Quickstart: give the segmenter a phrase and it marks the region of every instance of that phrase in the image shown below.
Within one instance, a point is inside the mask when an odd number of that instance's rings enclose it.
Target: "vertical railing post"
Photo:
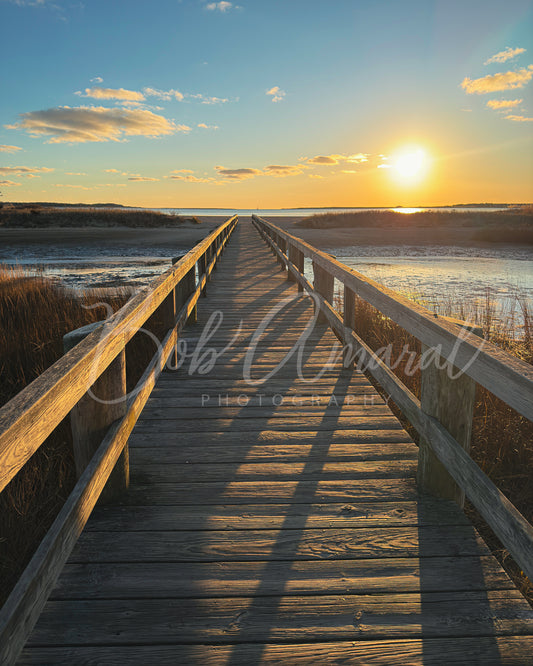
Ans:
[[[183,277],[175,287],[175,301],[176,313],[179,313],[181,309],[185,304],[196,288],[196,265],[194,265]],[[196,323],[197,319],[197,305],[195,304],[187,320],[187,323]],[[179,259],[177,259],[172,261],[174,263]]]
[[[125,348],[117,356],[92,385],[71,411],[70,416],[73,441],[73,450],[77,479],[83,473],[102,441],[111,424],[125,415],[127,410],[126,393],[126,367]],[[129,485],[129,457],[128,446],[126,443],[101,495],[103,503],[112,501],[120,497]],[[96,329],[102,326],[104,322],[96,322],[70,332],[63,337],[63,347],[65,354]]]
[[[313,260],[313,266],[314,280],[313,284],[314,288],[325,300],[331,304],[333,301],[334,277]],[[317,323],[325,323],[328,321],[325,315],[321,312],[318,312]]]
[[[291,244],[289,244],[288,249],[288,258],[291,263],[295,265],[296,265],[296,259],[295,252],[296,248]],[[290,282],[297,282],[296,278],[295,277],[290,270],[288,270],[287,279]]]
[[[207,252],[200,257],[198,263],[198,267],[199,279],[201,280],[204,275],[206,274],[208,262],[207,257]],[[203,297],[207,297],[207,290],[205,285],[201,292]],[[206,284],[207,282],[207,275],[206,277]]]
[[[287,241],[283,238],[280,236],[278,236],[278,246],[282,253],[286,254],[287,252]],[[285,263],[281,257],[280,260],[280,265],[283,271],[284,270],[288,270]]]
[[[304,270],[304,254],[298,249],[289,243],[288,258],[303,276]],[[289,271],[288,280],[292,281],[296,281],[296,280]],[[298,291],[300,292],[304,291],[302,285],[298,282]]]
[[[344,284],[343,313],[343,322],[346,327],[353,331],[355,328],[355,292]],[[353,363],[354,355],[350,345],[344,344],[343,354],[344,366],[347,367]]]
[[[421,409],[427,414],[437,419],[465,450],[469,452],[471,436],[476,384],[474,380],[435,352],[430,363],[424,365],[421,371]],[[436,496],[455,501],[461,508],[464,504],[464,491],[459,487],[433,452],[428,441],[422,436],[419,445],[417,479],[418,489]],[[480,336],[484,335],[481,328],[457,320],[445,318]],[[427,353],[430,348],[422,344],[422,354]]]

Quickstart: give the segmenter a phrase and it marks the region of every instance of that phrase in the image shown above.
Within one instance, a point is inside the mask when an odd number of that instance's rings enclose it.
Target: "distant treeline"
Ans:
[[[135,210],[118,208],[108,209],[101,207],[68,208],[64,209],[35,205],[27,205],[22,207],[11,207],[5,206],[0,209],[0,228],[36,228],[59,227],[112,227],[116,226],[127,227],[175,227],[188,222],[200,224],[201,220],[195,217],[187,217],[176,215],[170,215],[155,211],[145,210]]]

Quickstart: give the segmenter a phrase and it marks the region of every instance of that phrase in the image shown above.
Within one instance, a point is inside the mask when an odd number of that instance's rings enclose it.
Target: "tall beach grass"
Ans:
[[[105,319],[108,305],[115,311],[125,303],[130,294],[118,291],[114,296],[95,290],[81,294],[68,291],[55,282],[42,276],[28,275],[19,269],[8,269],[0,267],[0,406],[7,402],[63,355],[62,338],[66,333],[86,324]],[[75,478],[70,425],[68,418],[61,422],[19,473],[0,494],[0,606],[5,599],[74,486]],[[128,391],[134,387],[156,350],[153,342],[141,332],[126,347]],[[161,323],[153,316],[144,326],[157,335],[161,335]]]

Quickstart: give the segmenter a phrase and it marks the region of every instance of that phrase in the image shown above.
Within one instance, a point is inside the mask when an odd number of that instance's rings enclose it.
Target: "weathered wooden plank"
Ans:
[[[165,531],[195,530],[296,529],[303,528],[384,527],[436,525],[470,525],[464,514],[451,502],[433,502],[429,500],[422,502],[381,502],[374,504],[339,503],[323,504],[249,504],[244,508],[239,505],[190,505],[170,506],[166,505],[146,506],[101,506],[96,508],[86,527],[87,531]]]
[[[328,559],[346,559],[396,557],[479,555],[490,552],[481,538],[471,526],[421,526],[417,528],[407,526],[390,528],[332,529],[259,530],[155,532],[85,532],[80,538],[70,558],[71,563],[100,562],[180,561],[185,562],[250,561]]]
[[[92,666],[103,663],[119,663],[123,666],[144,666],[148,663],[155,663],[167,666],[186,664],[193,666],[217,666],[230,663],[234,666],[267,665],[300,665],[313,663],[328,666],[337,666],[342,663],[370,666],[442,666],[444,654],[447,666],[486,666],[490,664],[505,666],[524,666],[526,655],[533,653],[533,636],[481,636],[473,638],[426,638],[421,639],[370,641],[321,642],[314,640],[308,643],[286,644],[268,643],[264,644],[242,643],[236,646],[190,645],[162,645],[49,647],[29,648],[23,651],[20,666],[40,666],[51,663],[60,666]]]
[[[275,416],[291,417],[304,415],[309,416],[315,416],[329,412],[345,416],[357,416],[362,413],[366,413],[365,408],[371,405],[384,405],[385,401],[376,393],[370,392],[366,394],[343,396],[339,399],[334,395],[330,396],[325,400],[312,400],[313,395],[305,399],[299,396],[286,397],[277,395],[257,397],[239,394],[231,405],[228,399],[228,405],[224,404],[218,405],[218,395],[212,401],[207,393],[203,399],[197,400],[195,404],[184,405],[179,397],[157,397],[152,399],[142,415],[146,418],[162,419],[167,418],[255,418]]]
[[[151,484],[136,483],[122,499],[122,504],[135,506],[157,504],[190,504],[193,497],[196,504],[212,504],[216,503],[237,504],[247,504],[259,501],[267,503],[295,503],[348,502],[412,501],[418,497],[414,480],[406,479],[383,479],[371,481],[361,480],[325,481],[284,481],[226,482],[186,483],[175,485],[165,484],[155,487]]]
[[[414,447],[409,436],[396,422],[391,428],[383,429],[353,429],[324,431],[300,431],[250,430],[236,434],[230,431],[210,431],[208,436],[204,433],[188,433],[185,439],[180,432],[166,433],[163,438],[155,431],[141,433],[135,430],[129,440],[130,448],[143,447],[172,448],[178,454],[182,446],[184,451],[188,446],[198,449],[217,448],[222,452],[226,447],[236,445],[248,447],[250,452],[255,445],[265,445],[273,449],[281,443],[290,447],[305,444],[319,446],[329,442],[332,446],[343,443],[352,447],[355,452],[360,444],[367,444],[371,447],[375,445],[377,456],[381,450],[378,446],[381,442],[390,443],[410,443]]]
[[[356,416],[341,416],[307,417],[301,416],[240,419],[167,419],[155,420],[140,418],[137,424],[137,432],[141,433],[145,432],[161,435],[174,432],[205,432],[230,430],[235,433],[242,431],[280,430],[285,431],[329,431],[335,429],[384,429],[393,428],[397,420],[386,407],[377,407],[368,406],[366,412]]]
[[[281,419],[286,420],[314,418],[337,418],[357,420],[361,418],[389,416],[390,412],[380,397],[375,395],[369,395],[366,399],[359,402],[342,405],[317,406],[310,404],[300,405],[291,400],[286,404],[280,399],[280,404],[257,406],[244,405],[233,407],[218,406],[208,407],[181,407],[178,401],[162,401],[156,400],[144,409],[142,416],[143,422],[150,421],[162,422],[168,420],[177,421],[195,419],[205,421],[229,419],[234,421],[242,419],[252,420],[263,419]]]
[[[416,472],[416,461],[390,460],[383,465],[383,461],[345,462],[333,462],[318,460],[285,463],[269,462],[250,463],[246,462],[230,463],[198,463],[175,464],[151,462],[133,470],[132,479],[145,483],[185,483],[193,479],[198,482],[233,480],[240,481],[282,480],[286,479],[303,480],[379,479],[412,478]]]
[[[355,385],[350,392],[336,392],[332,386],[330,391],[323,390],[314,392],[310,389],[305,393],[294,386],[282,393],[270,390],[257,391],[253,390],[244,391],[232,387],[228,390],[215,392],[211,395],[207,386],[191,391],[187,390],[188,386],[181,386],[176,381],[178,388],[158,389],[152,393],[151,406],[166,405],[185,407],[199,407],[210,408],[219,406],[230,407],[254,407],[284,406],[289,403],[292,407],[305,406],[322,406],[322,410],[329,405],[346,405],[363,403],[373,395],[377,399],[383,400],[370,384]]]
[[[42,643],[49,636],[54,636],[54,642],[59,644],[88,645],[95,643],[114,645],[133,643],[150,644],[174,640],[178,631],[182,643],[215,643],[314,640],[318,634],[322,640],[397,638],[422,638],[526,634],[531,633],[533,612],[517,591],[497,591],[484,592],[441,592],[417,594],[366,595],[260,598],[252,602],[248,599],[218,599],[210,604],[208,600],[166,599],[164,605],[158,600],[132,600],[50,601],[36,626],[29,645]]]
[[[215,567],[210,563],[117,563],[67,564],[51,597],[56,600],[80,599],[175,598],[215,598],[233,596],[252,597],[259,592],[263,595],[318,595],[389,594],[409,592],[478,591],[514,588],[513,584],[492,556],[486,557],[459,557],[404,558],[278,562],[269,562],[267,569],[264,562],[218,562]]]
[[[379,444],[384,443],[398,444],[409,443],[415,448],[408,434],[396,423],[386,429],[358,429],[314,431],[251,430],[237,434],[230,431],[210,431],[208,435],[201,432],[190,432],[185,439],[180,432],[166,433],[163,438],[159,433],[134,431],[128,442],[131,450],[136,447],[164,449],[173,449],[178,456],[181,450],[186,451],[188,447],[205,451],[216,449],[222,454],[225,449],[236,445],[252,451],[255,446],[264,445],[276,450],[280,443],[289,447],[304,445],[316,447],[329,443],[331,448],[340,443],[351,447],[356,455],[360,445],[368,445],[371,450],[375,447],[375,454],[368,459],[379,457],[381,451],[386,452]]]
[[[142,446],[137,438],[137,444],[130,453],[131,464],[141,471],[145,465],[155,464],[214,463],[250,463],[254,462],[275,463],[285,462],[344,461],[349,462],[362,461],[367,462],[378,461],[382,464],[386,461],[417,461],[417,448],[411,444],[377,442],[369,445],[353,443],[345,446],[322,441],[322,446],[318,441],[313,445],[285,444],[285,443],[266,445],[244,445],[240,443],[229,443],[222,447],[218,444],[209,443],[200,447],[188,444],[180,446],[157,446],[148,435],[145,444],[152,442],[150,446]],[[210,436],[205,440],[210,441]]]

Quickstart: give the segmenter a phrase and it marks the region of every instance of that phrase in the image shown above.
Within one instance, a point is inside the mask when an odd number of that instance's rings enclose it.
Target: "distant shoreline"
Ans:
[[[355,210],[418,209],[430,210],[437,209],[468,208],[508,208],[528,206],[532,206],[533,202],[517,203],[501,203],[484,202],[480,203],[463,203],[455,204],[402,206],[404,205],[388,206],[315,206],[265,207],[256,210],[285,210],[289,211],[302,210]],[[130,206],[125,204],[109,203],[72,203],[50,202],[15,202],[3,201],[4,206],[12,206],[17,208],[38,206],[48,208],[113,208],[129,210],[142,210],[147,211],[168,209],[185,211],[204,210],[225,211],[248,210],[249,208],[240,206],[234,207],[206,207],[198,206],[194,207],[170,206],[153,207],[141,206]]]

